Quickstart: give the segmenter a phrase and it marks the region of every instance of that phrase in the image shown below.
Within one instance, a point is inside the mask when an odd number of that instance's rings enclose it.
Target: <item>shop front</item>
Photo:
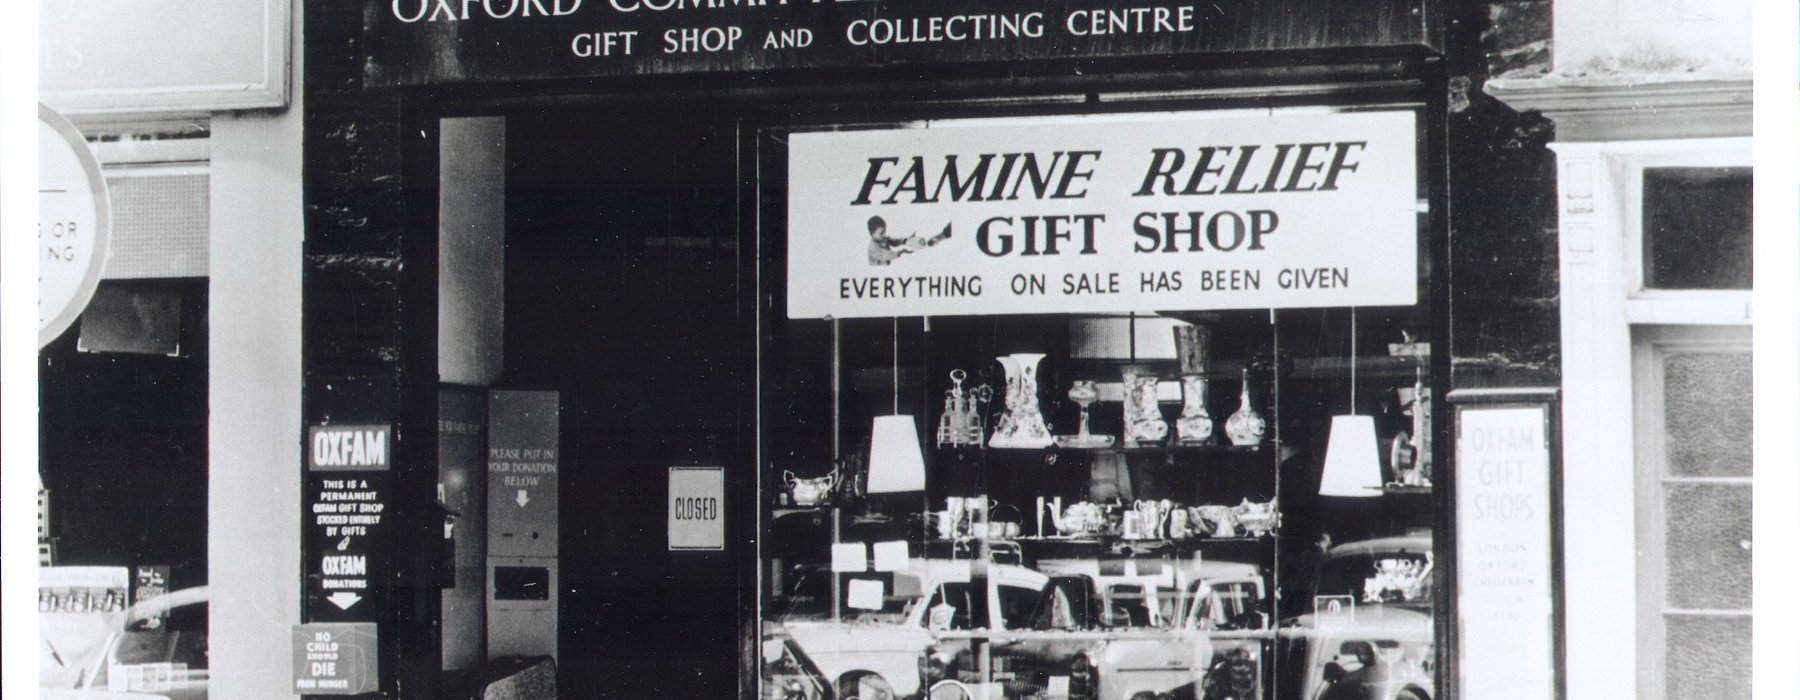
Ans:
[[[372,626],[376,690],[395,697],[436,697],[548,657],[562,697],[1440,699],[1505,678],[1556,693],[1553,521],[1555,385],[1452,361],[1465,303],[1455,287],[1493,281],[1454,255],[1456,60],[1446,9],[1438,2],[1005,3],[564,2],[377,2],[306,9],[307,185],[305,420],[310,430],[385,429],[378,495],[388,521],[364,540],[307,528],[305,623]],[[346,541],[369,567],[356,606],[320,567]],[[1498,644],[1541,677],[1490,664],[1458,666],[1466,645]],[[1458,613],[1457,592],[1487,592],[1480,617]],[[1485,550],[1458,533],[1508,533],[1537,526]],[[1470,576],[1461,561],[1511,568],[1511,575]],[[1485,432],[1482,444],[1456,438],[1465,420]]]

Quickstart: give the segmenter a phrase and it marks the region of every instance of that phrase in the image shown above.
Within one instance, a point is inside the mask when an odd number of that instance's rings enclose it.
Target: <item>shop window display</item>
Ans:
[[[1139,213],[1135,251],[1130,226],[1106,228],[1107,219],[1193,200],[1121,199],[1209,194],[1232,178],[1230,165],[1189,163],[1180,149],[1149,149],[1127,135],[1081,140],[1090,150],[1032,154],[1032,139],[1067,138],[1064,124],[1023,121],[1025,146],[986,142],[948,127],[941,138],[907,131],[832,141],[842,148],[787,150],[785,136],[766,139],[765,183],[782,181],[785,167],[855,172],[841,194],[815,173],[765,191],[764,286],[773,302],[760,321],[761,636],[763,697],[1003,698],[1005,700],[1429,698],[1436,692],[1430,265],[1415,265],[1423,250],[1410,120],[1357,116],[1356,127],[1395,137],[1387,144],[1318,137],[1314,178],[1247,145],[1233,156],[1278,186],[1237,186],[1244,206],[1236,229],[1217,214]],[[985,197],[967,179],[993,173],[958,170],[957,148],[977,148],[967,161],[1035,163],[1018,196]],[[884,205],[866,259],[821,209]],[[1369,217],[1394,253],[1386,261],[1344,246],[1341,218]],[[1180,268],[1224,297],[1174,294],[1174,277],[1139,265]],[[1296,291],[1290,255],[1321,255],[1342,265],[1304,269],[1316,291]],[[1175,300],[1172,310],[1093,300],[1109,293]],[[1380,280],[1377,304],[1344,292],[1349,278]],[[1199,270],[1160,256],[1209,253],[1208,264],[1239,268]],[[1342,193],[1374,213],[1317,211]],[[817,278],[845,275],[828,300],[805,291]],[[1216,124],[1190,115],[1166,117],[1173,128]],[[1363,163],[1386,157],[1401,167],[1381,172]],[[1266,257],[1224,256],[1274,246]]]
[[[898,698],[944,684],[1012,698],[1136,697],[1112,692],[1151,657],[1180,670],[1157,682],[1129,686],[1162,697],[1316,698],[1334,686],[1379,686],[1389,698],[1428,697],[1433,685],[1433,560],[1429,478],[1399,448],[1413,448],[1415,392],[1427,391],[1415,355],[1294,354],[1284,342],[1318,353],[1347,343],[1343,309],[1203,314],[1175,327],[1211,329],[1214,367],[1184,375],[1179,359],[1072,357],[1077,334],[1103,320],[1124,334],[1162,318],[969,317],[893,320],[789,321],[773,371],[792,378],[790,391],[765,391],[766,498],[763,609],[766,642],[789,652],[767,652],[764,679],[797,674],[797,658],[825,658],[797,688],[844,688],[846,674],[896,668],[880,675]],[[1367,487],[1375,498],[1343,499],[1317,496],[1332,416],[1348,410],[1352,362],[1359,372],[1355,410],[1377,418],[1384,479]],[[895,410],[915,414],[928,477],[922,493],[867,494],[871,420]],[[1197,385],[1209,387],[1202,408],[1215,421],[1253,410],[1268,422],[1261,441],[1236,445],[1222,428],[1199,440],[1123,441],[1097,447],[1093,436],[1123,436],[1134,411],[1178,423]],[[1004,434],[1007,406],[1020,407],[1021,373],[993,359],[1023,346],[1049,349],[1037,365],[1036,413],[1061,444],[1014,448],[955,438],[958,425]],[[849,565],[835,560],[832,547],[849,543],[869,552],[899,543],[905,547],[903,570],[882,571],[872,553]],[[1035,571],[1046,580],[986,588],[982,571]],[[1373,326],[1391,329],[1415,323],[1414,309],[1360,313]],[[958,581],[934,585],[906,569],[956,569]],[[853,601],[859,580],[880,587],[874,601]],[[831,385],[834,345],[840,392],[818,391]],[[822,399],[808,408],[796,399],[807,392]],[[810,610],[805,622],[775,611]],[[1127,373],[1140,383],[1136,396],[1125,390]],[[809,364],[820,376],[799,378]]]

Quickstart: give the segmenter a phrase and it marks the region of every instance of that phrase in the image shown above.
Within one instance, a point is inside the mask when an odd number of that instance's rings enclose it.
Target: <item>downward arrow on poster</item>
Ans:
[[[326,598],[341,609],[346,610],[354,605],[361,600],[361,596],[352,592],[344,591],[339,591]]]
[[[521,489],[517,491],[517,494],[515,500],[520,507],[525,507],[530,501],[530,500],[527,490]]]

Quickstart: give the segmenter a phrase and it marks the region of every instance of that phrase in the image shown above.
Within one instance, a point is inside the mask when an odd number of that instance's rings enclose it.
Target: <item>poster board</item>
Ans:
[[[38,52],[41,100],[68,114],[194,112],[284,107],[287,101],[293,3],[289,0],[200,0],[175,4],[153,0],[46,0],[40,4]]]
[[[1455,501],[1457,697],[1473,700],[1563,697],[1563,656],[1561,635],[1560,472],[1557,450],[1556,415],[1552,392],[1522,395],[1505,390],[1455,391],[1449,397],[1456,411]]]

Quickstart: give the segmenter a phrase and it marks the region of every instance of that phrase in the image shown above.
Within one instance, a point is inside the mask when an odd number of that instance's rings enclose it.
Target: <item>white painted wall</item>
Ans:
[[[292,698],[291,626],[300,622],[300,564],[302,477],[301,433],[302,113],[298,89],[288,110],[218,115],[212,121],[211,271],[209,320],[210,378],[208,553],[211,598],[211,698]],[[299,85],[300,3],[293,3],[291,85]]]
[[[1597,146],[1553,144],[1558,153],[1561,230],[1561,332],[1563,340],[1564,559],[1567,690],[1569,698],[1629,698],[1636,683],[1634,485],[1629,329],[1624,318],[1623,246],[1619,196],[1611,190],[1610,165]]]
[[[1553,3],[1555,41],[1553,51],[1556,73],[1569,76],[1607,77],[1611,75],[1665,75],[1673,79],[1739,74],[1748,77],[1752,63],[1752,0],[1587,0]]]

